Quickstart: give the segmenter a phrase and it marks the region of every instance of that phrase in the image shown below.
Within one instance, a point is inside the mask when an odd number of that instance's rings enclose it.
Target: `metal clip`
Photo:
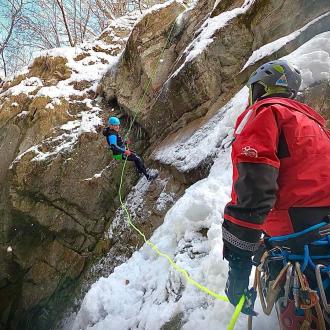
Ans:
[[[300,308],[305,310],[309,309],[313,307],[317,304],[318,300],[318,296],[316,291],[310,289],[306,276],[302,274],[299,262],[296,262],[295,267],[299,282],[300,286],[298,297],[297,297],[299,301],[298,303]],[[295,297],[295,301],[296,303],[296,299]]]
[[[281,285],[284,281],[284,280],[287,270],[291,264],[290,262],[284,266],[275,280],[271,281],[269,281],[268,286],[268,290],[265,289],[261,280],[260,279],[260,273],[258,274],[259,278],[258,280],[259,284],[259,287],[258,285],[260,299],[263,310],[266,315],[270,315],[270,314],[277,299],[281,291],[282,285]]]
[[[282,300],[282,304],[284,308],[287,306],[289,298],[289,293],[292,280],[293,266],[294,265],[290,264],[287,270],[286,275],[286,279],[284,289],[284,296]]]
[[[297,272],[295,269],[293,279],[293,289],[292,289],[294,300],[296,310],[297,309],[299,309],[300,305],[299,296],[300,284]]]
[[[330,313],[330,305],[327,300],[325,292],[321,275],[321,268],[326,266],[319,264],[318,264],[315,269],[315,273],[318,286],[323,306],[325,310],[329,315]],[[328,274],[330,278],[330,271]]]

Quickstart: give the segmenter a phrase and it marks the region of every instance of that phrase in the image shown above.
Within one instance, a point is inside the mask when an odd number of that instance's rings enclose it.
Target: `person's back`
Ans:
[[[229,261],[228,278],[225,291],[231,303],[235,306],[242,295],[246,294],[246,301],[242,312],[252,315],[256,292],[252,289],[248,290],[249,278],[252,265],[251,258],[257,251],[261,251],[260,237],[265,232],[262,248],[266,251],[257,270],[265,273],[267,285],[283,273],[287,281],[288,295],[284,297],[286,304],[279,308],[282,329],[287,329],[284,324],[286,320],[298,324],[302,321],[311,322],[310,315],[300,308],[301,304],[308,306],[308,300],[297,296],[302,286],[317,286],[322,293],[325,272],[330,271],[329,261],[330,239],[330,135],[323,118],[307,105],[293,100],[297,93],[301,82],[300,72],[285,61],[273,61],[263,65],[252,74],[247,84],[250,91],[250,107],[238,118],[235,129],[235,139],[232,145],[233,181],[231,200],[225,207],[222,231],[224,246],[224,258]],[[290,270],[300,278],[306,275],[306,283],[299,283],[299,287],[291,292],[292,287]],[[326,297],[330,298],[330,291],[328,287],[325,294],[320,298],[326,316]],[[322,327],[325,320],[313,318]],[[261,289],[262,295],[271,289],[267,287]],[[318,281],[315,275],[317,271],[321,272]],[[272,292],[274,303],[278,297]],[[318,297],[313,306],[317,305]]]
[[[248,113],[249,119],[241,133],[236,135],[236,139],[233,145],[232,157],[234,164],[239,164],[237,174],[233,179],[237,188],[233,190],[234,197],[231,203],[227,205],[226,212],[233,220],[237,211],[237,196],[234,191],[248,189],[250,194],[259,194],[260,204],[255,200],[253,205],[254,209],[265,207],[264,203],[269,197],[269,189],[276,193],[276,201],[272,208],[269,203],[270,210],[262,226],[262,230],[271,236],[278,235],[283,235],[302,230],[319,222],[330,213],[330,134],[325,125],[325,120],[316,112],[308,106],[297,101],[281,97],[269,97],[258,101],[246,110],[237,121],[237,128]],[[253,186],[240,188],[239,175],[243,176],[248,172],[254,171],[258,173],[253,184],[257,188],[253,192]],[[277,176],[276,183],[278,187],[274,186],[276,174]],[[262,190],[258,189],[258,184],[262,186]],[[233,207],[234,212],[230,212]],[[238,221],[243,220],[238,217]]]
[[[113,153],[113,156],[120,156],[124,153],[126,149],[124,139],[119,135],[118,131],[114,130],[114,129],[109,127],[105,127],[103,131],[103,134],[106,138],[106,140],[111,149]],[[116,159],[121,159],[121,157],[113,157]]]

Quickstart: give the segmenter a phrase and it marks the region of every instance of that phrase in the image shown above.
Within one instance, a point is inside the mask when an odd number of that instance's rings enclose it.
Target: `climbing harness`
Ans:
[[[118,154],[120,155],[115,155],[111,156],[114,158],[112,159],[118,160],[122,160],[122,154]]]
[[[320,246],[322,248],[330,247],[330,224],[323,222],[303,231],[289,235],[267,238],[263,241],[266,249],[261,258],[259,264],[256,268],[255,277],[255,281],[258,291],[263,311],[266,315],[270,314],[275,304],[279,317],[281,329],[285,330],[290,329],[294,330],[298,329],[305,330],[309,329],[322,330],[326,330],[325,320],[329,321],[330,309],[330,304],[328,303],[325,291],[330,286],[330,265],[326,266],[318,263],[322,260],[330,262],[330,255],[317,255],[312,251],[318,251]],[[315,274],[317,288],[311,289],[308,279],[304,272],[308,273]],[[252,329],[252,321],[249,320],[249,329]],[[278,274],[274,280],[274,274]],[[300,243],[305,244],[301,247]]]
[[[119,191],[118,190],[119,196],[120,204],[126,215],[128,224],[143,238],[144,242],[152,248],[158,255],[163,257],[167,259],[171,266],[184,276],[187,282],[193,285],[202,291],[218,300],[229,302],[227,296],[219,294],[211,290],[194,280],[189,276],[188,272],[176,264],[170,256],[165,253],[160,251],[157,246],[148,240],[146,238],[143,232],[140,230],[133,224],[129,211],[126,206],[121,193],[123,184],[123,180],[127,159],[123,163],[122,171],[121,173]],[[135,113],[128,130],[127,136],[131,130],[136,117],[140,110],[150,86],[151,83],[155,76],[165,50],[170,40],[175,24],[176,20],[174,20],[165,44],[163,48],[153,71],[150,78],[144,87],[144,92],[142,96],[137,104],[137,110]],[[243,295],[240,300],[236,307],[227,329],[230,330],[234,329],[234,327],[244,305],[245,301],[245,296]]]

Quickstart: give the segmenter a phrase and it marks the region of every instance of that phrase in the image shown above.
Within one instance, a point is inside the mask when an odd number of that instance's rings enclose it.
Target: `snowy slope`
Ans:
[[[241,99],[247,99],[247,89],[243,88],[213,119],[186,141],[182,141],[165,149],[158,155],[158,159],[168,163],[175,163],[185,169],[193,167],[195,160],[188,157],[193,148],[195,156],[202,149],[205,157],[205,143],[198,137],[202,134],[210,134],[218,142],[213,144],[207,143],[207,154],[218,154],[208,177],[192,185],[170,210],[165,217],[164,224],[156,230],[151,239],[162,251],[173,257],[176,263],[188,271],[192,278],[216,292],[223,293],[227,270],[227,263],[222,260],[222,249],[221,226],[224,206],[229,199],[231,183],[230,149],[228,145],[236,118],[244,109],[245,104]],[[163,257],[158,257],[149,246],[143,246],[139,251],[135,252],[129,261],[116,268],[108,278],[101,278],[92,287],[85,297],[71,329],[151,329],[158,329],[178,314],[182,322],[181,329],[226,329],[234,308],[230,304],[215,300],[191,285],[187,285],[181,277]],[[301,69],[304,81],[303,88],[320,80],[330,80],[330,31],[315,37],[287,57]],[[270,317],[259,315],[254,322],[255,329],[266,328],[270,330],[278,328],[274,315]],[[246,329],[247,316],[241,315],[235,329]],[[207,238],[199,231],[207,227]],[[184,159],[183,163],[179,165],[179,159]]]

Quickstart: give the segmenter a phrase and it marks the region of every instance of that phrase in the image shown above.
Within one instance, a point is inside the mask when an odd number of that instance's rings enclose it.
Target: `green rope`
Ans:
[[[187,282],[193,285],[202,291],[218,300],[229,302],[227,296],[219,294],[207,288],[191,278],[186,270],[177,265],[170,256],[163,252],[159,250],[157,246],[150,241],[146,239],[145,234],[133,224],[129,211],[123,201],[121,190],[122,192],[123,180],[127,160],[126,158],[123,164],[120,180],[119,193],[119,198],[122,209],[124,210],[127,216],[128,224],[143,238],[144,242],[148,245],[160,256],[166,258],[172,267],[176,270],[183,275]],[[155,78],[161,59],[170,40],[170,37],[174,28],[176,20],[175,19],[168,35],[165,45],[162,50],[151,76],[144,89],[144,93],[137,104],[137,110],[134,115],[128,130],[127,135],[129,134],[131,130],[136,117],[139,112],[151,83],[154,78]],[[227,329],[229,330],[233,330],[240,313],[244,304],[245,298],[246,297],[242,296],[239,303],[236,307],[233,315]]]

